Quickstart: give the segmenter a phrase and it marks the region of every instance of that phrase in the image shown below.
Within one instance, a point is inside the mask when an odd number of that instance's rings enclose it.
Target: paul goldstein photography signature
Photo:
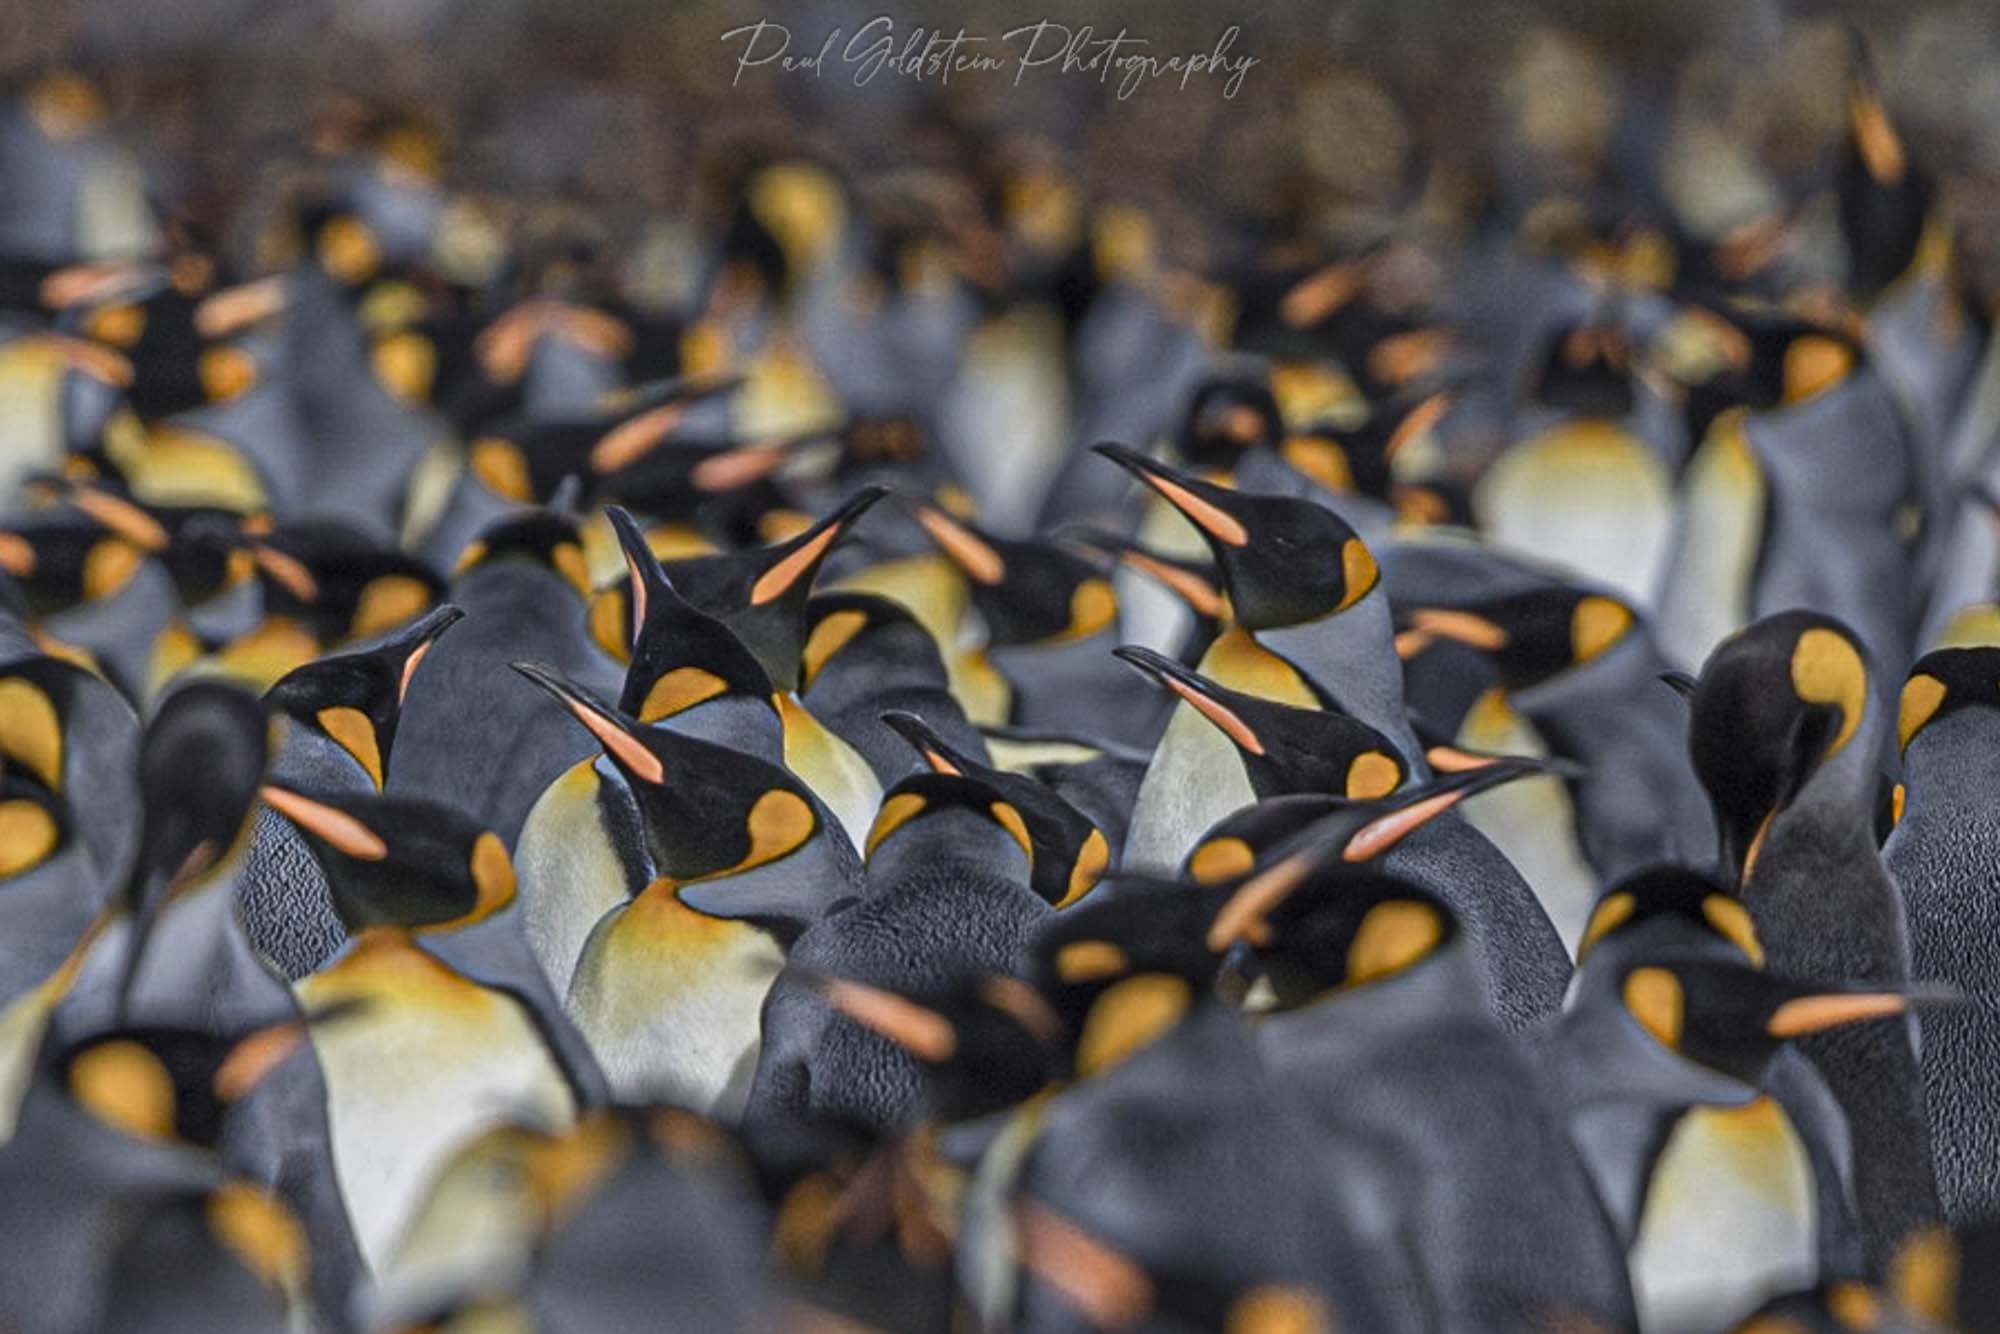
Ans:
[[[1068,25],[1042,18],[995,34],[918,26],[900,33],[892,16],[880,15],[849,31],[837,25],[814,39],[798,40],[788,26],[766,18],[729,29],[719,39],[735,53],[734,87],[754,71],[817,78],[846,74],[859,87],[886,76],[948,84],[954,76],[1007,76],[1016,87],[1036,73],[1091,78],[1114,89],[1118,100],[1128,99],[1144,87],[1165,84],[1183,92],[1197,81],[1220,81],[1221,96],[1234,99],[1259,58],[1236,52],[1241,26],[1229,25],[1206,49],[1168,51],[1122,27],[1112,34],[1088,25]]]

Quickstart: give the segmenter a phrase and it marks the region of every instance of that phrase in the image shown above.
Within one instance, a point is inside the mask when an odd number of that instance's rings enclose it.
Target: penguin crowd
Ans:
[[[410,112],[344,103],[284,158],[283,198],[232,206],[159,193],[93,81],[52,65],[15,82],[0,124],[0,1334],[1196,1334],[1984,1334],[2000,1326],[2000,338],[1943,176],[1903,133],[1863,42],[1835,30],[1838,113],[1821,157],[1717,222],[1662,183],[1459,196],[1413,160],[1394,209],[1336,225],[1301,202],[1197,210],[1126,196],[1046,138],[970,137],[948,164],[897,168],[752,135],[705,170],[710,205],[672,221],[684,300],[646,286],[634,238],[579,214],[464,187],[447,140]]]

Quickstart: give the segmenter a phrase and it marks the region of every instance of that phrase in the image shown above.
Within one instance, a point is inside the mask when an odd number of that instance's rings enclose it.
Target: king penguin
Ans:
[[[1794,610],[1765,618],[1721,643],[1705,664],[1692,697],[1689,743],[1694,766],[1714,806],[1724,872],[1749,910],[1773,971],[1783,976],[1841,979],[1846,984],[1902,988],[1911,974],[1904,904],[1876,848],[1873,816],[1887,725],[1871,679],[1871,657],[1850,629],[1827,615]],[[1901,1016],[1805,1039],[1800,1047],[1820,1069],[1847,1116],[1855,1144],[1856,1195],[1867,1236],[1867,1259],[1879,1266],[1907,1232],[1938,1220],[1938,1202],[1912,1022]]]

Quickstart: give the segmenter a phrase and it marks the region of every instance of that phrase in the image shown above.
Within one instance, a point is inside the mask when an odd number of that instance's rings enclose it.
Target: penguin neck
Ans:
[[[1781,810],[1773,825],[1805,817],[1826,828],[1837,828],[1846,825],[1865,835],[1867,844],[1873,848],[1873,818],[1883,749],[1880,724],[1881,705],[1872,692],[1866,694],[1863,719],[1841,750],[1820,764],[1812,773],[1792,802]]]
[[[746,696],[729,695],[686,709],[650,724],[674,733],[741,751],[775,765],[783,765],[785,730],[779,715],[761,699]]]
[[[1401,660],[1394,653],[1392,620],[1386,595],[1378,585],[1352,606],[1313,621],[1254,632],[1258,645],[1289,662],[1343,711],[1378,730],[1398,748],[1418,782],[1429,776],[1423,751],[1410,727],[1404,701]]]
[[[874,849],[867,862],[866,891],[872,898],[914,885],[928,891],[946,883],[990,885],[1003,881],[1030,896],[1028,859],[1012,835],[981,813],[964,809],[946,809],[919,816],[912,826],[894,833]]]

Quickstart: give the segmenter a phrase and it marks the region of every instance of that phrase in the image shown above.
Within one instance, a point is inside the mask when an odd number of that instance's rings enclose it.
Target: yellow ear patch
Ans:
[[[1603,899],[1595,908],[1579,941],[1576,960],[1580,963],[1591,948],[1603,938],[1631,918],[1636,910],[1636,898],[1628,891],[1616,891]]]
[[[1345,450],[1337,443],[1319,436],[1300,436],[1288,437],[1279,450],[1287,464],[1303,476],[1331,492],[1344,493],[1353,491],[1355,486],[1352,470]]]
[[[225,402],[239,397],[254,387],[258,378],[258,368],[255,359],[241,348],[225,345],[206,349],[199,356],[196,367],[198,379],[207,398],[212,402]]]
[[[1948,1328],[1957,1325],[1957,1292],[1960,1280],[1961,1258],[1958,1244],[1948,1228],[1938,1224],[1913,1232],[1894,1256],[1889,1268],[1890,1283],[1899,1301],[1913,1313],[1939,1326]]]
[[[1577,663],[1587,662],[1611,647],[1629,630],[1634,621],[1633,612],[1616,600],[1598,595],[1588,595],[1578,601],[1571,618],[1571,643],[1573,660]]]
[[[1344,782],[1345,795],[1350,799],[1359,800],[1373,799],[1388,795],[1396,789],[1402,778],[1402,771],[1395,759],[1379,750],[1369,750],[1357,755],[1350,764]]]
[[[499,498],[523,504],[533,504],[534,492],[527,460],[519,447],[510,441],[496,437],[484,437],[474,442],[470,450],[468,466],[472,474]]]
[[[1947,697],[1948,689],[1944,682],[1926,673],[1915,673],[1908,678],[1900,696],[1898,726],[1899,748],[1906,749],[1912,739],[1935,715]]]
[[[1411,900],[1389,900],[1373,906],[1365,915],[1349,946],[1347,957],[1347,984],[1359,985],[1398,973],[1429,954],[1444,936],[1444,921],[1436,909],[1428,904]]]
[[[733,870],[746,871],[787,855],[805,842],[813,833],[817,823],[813,811],[806,801],[791,791],[776,787],[759,796],[745,819],[750,846],[749,854]]]
[[[1358,538],[1348,538],[1343,544],[1341,553],[1344,588],[1343,595],[1335,610],[1340,611],[1351,607],[1373,589],[1379,581],[1380,571],[1377,562],[1364,542]]]
[[[1053,906],[1057,909],[1064,909],[1075,903],[1097,884],[1106,868],[1110,858],[1108,843],[1101,830],[1093,828],[1080,847],[1073,864],[1063,897]]]
[[[360,764],[379,792],[385,785],[385,771],[374,726],[371,720],[359,710],[349,706],[336,706],[320,710],[315,717],[322,730]]]
[[[21,677],[0,678],[0,756],[29,770],[50,790],[60,792],[62,787],[63,735],[56,708],[47,693],[40,687]]]
[[[1016,808],[1006,801],[995,801],[989,807],[989,814],[1018,844],[1032,867],[1034,856],[1032,842],[1024,821]]]
[[[726,693],[728,686],[723,679],[699,667],[683,666],[664,673],[649,690],[641,706],[639,716],[641,722],[652,723],[675,715],[689,708]]]
[[[329,274],[345,285],[356,285],[373,275],[382,261],[379,246],[371,230],[357,218],[342,216],[330,220],[321,230],[317,248],[320,261]]]
[[[1903,179],[1907,165],[1903,146],[1879,98],[1871,92],[1857,91],[1849,99],[1849,117],[1856,145],[1868,174],[1880,185],[1893,187]]]
[[[1129,977],[1108,987],[1091,1006],[1081,1030],[1075,1060],[1078,1075],[1086,1077],[1099,1074],[1161,1036],[1184,1016],[1193,1003],[1193,987],[1185,979],[1167,974],[1149,973]]]
[[[915,793],[905,792],[891,795],[884,802],[873,823],[865,845],[865,856],[872,857],[880,844],[899,828],[922,812],[926,806],[925,798]]]
[[[358,599],[349,629],[350,637],[357,639],[374,637],[404,624],[424,612],[430,606],[430,592],[423,582],[410,575],[392,574],[377,577],[365,585]]]
[[[1623,999],[1627,1009],[1638,1023],[1669,1049],[1677,1049],[1681,1039],[1685,1015],[1685,994],[1679,978],[1666,968],[1648,966],[1633,970],[1624,981]]]
[[[1107,940],[1080,940],[1059,947],[1054,959],[1055,973],[1061,981],[1071,984],[1087,983],[1117,976],[1130,970],[1130,961],[1122,948]]]
[[[1225,1319],[1224,1334],[1334,1334],[1336,1327],[1326,1304],[1314,1293],[1299,1286],[1265,1285],[1250,1289],[1232,1304]]]
[[[1829,337],[1807,334],[1792,340],[1785,349],[1782,373],[1782,401],[1788,405],[1805,401],[1836,386],[1846,379],[1853,369],[1854,357],[1852,349],[1845,344]]]
[[[549,556],[552,567],[569,582],[583,598],[589,599],[594,591],[587,563],[580,545],[573,542],[561,542],[554,546]]]
[[[218,1188],[207,1200],[206,1217],[212,1232],[250,1269],[272,1286],[288,1290],[301,1286],[307,1277],[310,1251],[305,1231],[291,1212],[274,1197],[244,1182],[230,1182]]]
[[[73,1098],[99,1120],[135,1138],[160,1141],[172,1139],[175,1133],[175,1091],[170,1073],[154,1054],[135,1041],[120,1039],[101,1043],[80,1054],[70,1066],[69,1083]]]
[[[55,821],[43,807],[32,801],[16,799],[0,802],[0,879],[15,876],[41,863],[56,847],[60,836]]]
[[[1842,717],[1840,728],[1824,753],[1829,759],[1849,742],[1860,723],[1867,704],[1867,670],[1856,647],[1845,636],[1821,626],[1804,630],[1795,646],[1791,661],[1791,680],[1795,693],[1804,702],[1839,707]]]
[[[1746,907],[1737,899],[1718,893],[1706,896],[1701,904],[1704,917],[1714,929],[1734,943],[1755,966],[1762,967],[1765,961],[1764,951],[1757,936],[1752,918]]]
[[[105,538],[93,544],[87,553],[82,568],[82,589],[85,600],[98,601],[109,599],[125,588],[136,574],[144,558],[139,549],[119,538]]]
[[[511,903],[516,892],[516,876],[505,846],[496,834],[486,830],[475,841],[467,864],[476,889],[475,905],[463,916],[441,924],[438,929],[454,929],[474,924]]]
[[[410,330],[401,330],[376,341],[371,351],[371,363],[377,379],[393,397],[405,404],[422,404],[428,400],[436,374],[437,350],[429,338]]]
[[[1065,634],[1067,638],[1080,639],[1096,633],[1112,623],[1116,617],[1118,609],[1116,597],[1111,584],[1102,578],[1090,578],[1080,582],[1073,592],[1070,605],[1070,622]]]
[[[1249,844],[1240,838],[1224,837],[1207,841],[1195,849],[1187,863],[1188,874],[1200,885],[1214,885],[1248,873],[1255,866],[1255,855]]]
[[[849,644],[868,624],[868,616],[860,610],[846,609],[822,617],[811,629],[802,652],[802,683],[808,687],[827,662]]]
[[[606,653],[620,663],[630,663],[630,646],[627,639],[628,616],[626,592],[619,588],[601,590],[592,597],[587,614],[588,631],[593,642]]]

